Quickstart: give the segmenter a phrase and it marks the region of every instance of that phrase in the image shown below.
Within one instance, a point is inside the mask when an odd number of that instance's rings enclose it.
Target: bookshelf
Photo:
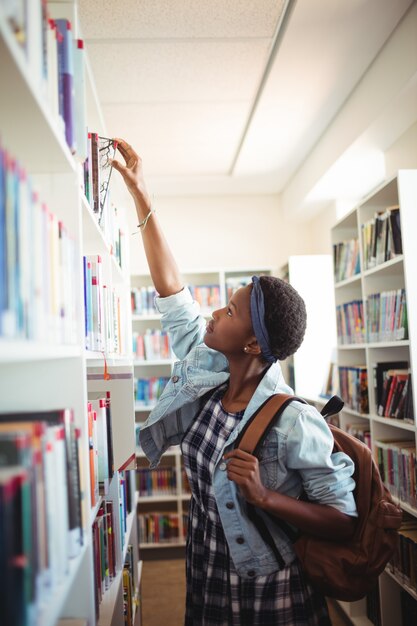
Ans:
[[[341,393],[347,405],[339,416],[340,426],[346,430],[354,430],[371,448],[390,491],[403,508],[409,525],[417,527],[417,501],[415,463],[415,454],[417,431],[415,413],[417,405],[415,370],[417,363],[417,292],[415,280],[417,253],[414,238],[417,226],[417,170],[402,170],[394,177],[379,187],[332,228],[335,262],[335,301],[337,309],[338,336],[337,359],[340,375]],[[410,574],[403,556],[409,549],[415,568],[417,532],[406,548],[403,534],[399,560],[390,565],[380,577],[375,597],[354,603],[339,603],[354,624],[379,624],[385,626],[410,623],[410,608],[405,606],[417,600],[415,575]],[[389,220],[399,219],[403,249],[393,244]],[[404,388],[406,379],[412,383],[408,411],[399,404],[401,396],[406,396]],[[401,293],[405,294],[407,315],[406,323],[402,315]],[[375,240],[369,234],[370,223],[375,229]],[[390,385],[392,389],[391,406],[388,397]],[[324,404],[325,400],[316,399],[316,405]],[[395,467],[401,468],[402,476],[395,472]],[[385,294],[377,297],[380,304],[376,305],[375,294]],[[342,380],[348,371],[348,380]],[[402,378],[404,387],[398,387]]]
[[[139,446],[136,451],[137,461],[138,514],[141,532],[140,547],[143,560],[165,558],[167,551],[183,551],[185,544],[185,528],[188,511],[188,502],[190,497],[183,468],[180,447],[174,447],[165,452],[158,467],[151,471],[146,469],[149,464]],[[137,335],[143,335],[148,330],[160,330],[160,316],[154,308],[153,301],[155,294],[149,274],[131,275],[133,344],[135,380],[135,408],[137,433],[141,425],[147,418],[171,373],[175,358],[171,350],[162,359],[151,353],[151,359],[147,358],[146,347],[143,355],[137,358]],[[182,271],[183,282],[190,287],[194,297],[200,304],[202,314],[209,318],[213,310],[224,306],[234,289],[249,282],[254,274],[274,274],[270,268],[233,268],[229,269],[197,269]],[[165,525],[173,530],[163,540],[155,540],[155,527],[161,527]]]
[[[52,111],[42,70],[42,32],[48,30],[47,18],[71,20],[73,38],[82,39],[82,34],[77,19],[77,1],[43,3],[39,0],[31,0],[29,21],[21,26],[28,32],[28,48],[21,47],[12,31],[4,2],[0,7],[0,77],[3,87],[0,102],[0,151],[23,172],[19,178],[20,201],[8,215],[7,250],[14,250],[13,264],[2,257],[0,280],[0,422],[4,422],[6,414],[24,413],[27,417],[68,409],[72,412],[80,478],[79,498],[76,502],[82,519],[79,551],[65,561],[65,572],[58,582],[51,571],[48,585],[44,584],[44,572],[35,560],[42,551],[36,542],[28,562],[33,575],[34,591],[24,610],[21,624],[36,623],[53,626],[66,617],[83,620],[90,625],[111,626],[123,620],[123,567],[129,551],[133,553],[134,586],[131,607],[139,607],[140,578],[134,473],[135,463],[133,381],[131,345],[130,283],[125,264],[120,265],[110,231],[102,231],[82,189],[82,155],[68,148],[63,120]],[[102,262],[102,277],[108,289],[118,297],[120,320],[117,350],[92,351],[85,348],[85,325],[83,257],[87,255],[100,255]],[[91,505],[87,401],[91,392],[111,395],[112,439],[115,471],[105,494],[101,492],[96,503]],[[95,598],[93,526],[105,501],[112,502],[115,543],[115,577],[107,581],[97,616]],[[89,66],[85,58],[87,121],[95,132],[105,133]],[[68,238],[61,257],[56,256],[54,230],[48,230],[50,237],[46,242],[39,239],[38,221],[30,222],[41,203],[50,229],[64,228],[59,234]],[[42,292],[40,302],[34,305],[32,290],[28,295],[28,281],[39,278],[46,266],[49,272],[43,284],[50,284],[50,292]],[[29,186],[39,194],[34,208],[20,199]],[[14,279],[16,305],[4,297],[10,293],[10,276]],[[40,510],[34,506],[28,518],[40,525]],[[48,520],[49,529],[59,528],[62,518],[56,509],[56,520]],[[58,315],[53,307],[56,293],[65,305]],[[135,608],[131,623],[140,624],[140,610]],[[46,483],[45,498],[53,502],[57,494],[47,494],[51,483]],[[0,470],[3,486],[7,478],[4,466]],[[27,467],[22,480],[33,480]],[[40,503],[38,495],[30,499],[30,506]],[[122,229],[125,219],[119,209],[119,224]],[[0,229],[2,251],[6,232]],[[2,618],[8,626],[7,616],[0,607]],[[4,524],[3,500],[0,524]],[[54,263],[59,258],[59,273]],[[1,173],[5,171],[3,159]]]

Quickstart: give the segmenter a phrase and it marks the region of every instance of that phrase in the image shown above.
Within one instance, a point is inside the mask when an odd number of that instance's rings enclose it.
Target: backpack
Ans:
[[[325,595],[339,600],[354,601],[361,599],[376,585],[378,577],[398,548],[398,532],[402,519],[402,509],[393,502],[389,492],[383,483],[377,466],[368,447],[357,439],[332,424],[328,424],[334,438],[334,452],[343,451],[354,461],[355,469],[353,477],[356,483],[354,495],[358,513],[357,523],[353,537],[342,542],[330,541],[303,533],[294,538],[294,532],[283,522],[274,518],[294,542],[293,546],[302,566],[304,572],[314,587]],[[236,446],[256,456],[264,439],[287,405],[294,400],[306,403],[302,399],[284,394],[277,394],[270,397],[250,419],[240,434]],[[333,396],[321,412],[324,418],[339,412],[344,404],[340,398]],[[265,525],[258,524],[260,517],[253,514],[256,507],[252,507],[249,517],[256,524],[263,537],[265,534]]]

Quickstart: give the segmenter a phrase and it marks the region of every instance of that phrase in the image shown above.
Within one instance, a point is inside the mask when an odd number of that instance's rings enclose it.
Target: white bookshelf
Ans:
[[[409,340],[369,342],[366,333],[362,343],[337,346],[337,361],[340,366],[365,366],[368,374],[368,390],[369,412],[363,414],[348,407],[344,408],[339,417],[341,427],[346,429],[350,423],[361,423],[369,429],[374,457],[377,461],[375,442],[380,439],[409,440],[414,444],[417,438],[416,415],[417,403],[415,369],[417,365],[417,286],[415,275],[417,264],[417,247],[414,239],[417,229],[417,170],[405,170],[379,187],[332,228],[332,243],[336,244],[357,237],[360,241],[361,273],[335,284],[335,304],[342,304],[355,300],[363,300],[364,304],[369,295],[395,289],[405,288],[407,304]],[[376,362],[407,361],[410,367],[413,386],[414,423],[396,419],[383,417],[377,414],[373,384],[373,367]],[[383,211],[392,205],[399,205],[403,250],[403,254],[364,271],[362,225],[378,211]],[[401,592],[406,592],[416,600],[416,591],[405,584],[400,577],[387,570],[379,578],[379,604],[382,626],[407,625],[401,621]],[[366,611],[366,602],[356,603],[339,603],[354,624],[370,624]],[[417,517],[417,508],[397,498],[396,500],[408,514]],[[317,405],[323,404],[325,400],[317,399]],[[364,305],[365,329],[366,325],[366,309]]]
[[[89,459],[87,413],[87,391],[110,391],[113,422],[113,444],[116,470],[135,468],[133,381],[133,366],[131,352],[130,280],[126,271],[120,268],[80,188],[80,165],[67,147],[62,126],[50,113],[46,99],[34,74],[30,69],[25,55],[12,34],[0,5],[0,80],[3,87],[0,99],[0,129],[1,145],[24,168],[39,192],[40,198],[65,226],[75,242],[76,256],[73,270],[76,311],[74,342],[70,345],[55,341],[33,341],[0,337],[0,412],[36,411],[69,408],[73,410],[75,423],[81,432],[81,460],[83,471],[83,495],[85,503],[90,503]],[[81,554],[69,561],[68,573],[62,583],[54,586],[36,607],[38,623],[44,626],[54,626],[59,618],[84,618],[90,626],[96,625],[94,598],[94,571],[92,537],[92,525],[101,501],[94,507],[86,506]],[[84,320],[82,255],[99,254],[103,261],[103,276],[107,286],[116,290],[121,300],[122,323],[125,331],[120,355],[86,352],[84,344]],[[123,621],[123,591],[120,583],[124,554],[117,547],[117,575],[103,601],[100,611],[100,625],[115,626]],[[68,0],[64,2],[47,2],[51,17],[63,17],[71,20],[75,37],[83,37],[77,22],[77,1]],[[87,66],[88,121],[92,130],[104,134],[92,76]],[[130,541],[137,548],[136,505],[130,514],[125,546]],[[110,488],[115,505],[115,527],[119,526],[119,492],[114,486]],[[104,380],[104,359],[107,364],[109,380]]]

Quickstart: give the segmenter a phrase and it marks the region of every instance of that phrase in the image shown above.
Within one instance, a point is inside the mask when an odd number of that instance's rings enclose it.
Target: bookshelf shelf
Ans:
[[[344,381],[344,394],[361,399],[358,406],[367,406],[370,414],[364,415],[344,407],[339,416],[341,427],[352,425],[352,417],[357,417],[359,428],[367,421],[369,425],[367,436],[376,462],[393,497],[407,515],[407,523],[417,529],[417,508],[409,503],[417,502],[417,494],[414,473],[417,433],[416,417],[417,403],[415,369],[417,365],[417,320],[415,272],[417,265],[417,252],[414,239],[417,226],[417,170],[404,170],[382,185],[348,215],[336,224],[332,230],[332,241],[335,246],[348,239],[357,239],[360,243],[359,247],[361,267],[365,267],[365,262],[383,261],[361,273],[359,280],[349,280],[334,286],[337,305],[347,305],[344,323],[349,322],[348,329],[356,327],[361,316],[366,338],[372,329],[373,336],[404,336],[409,338],[396,341],[369,342],[336,346],[338,367],[349,368],[353,377]],[[416,601],[417,594],[388,570],[379,579],[379,599],[372,598],[369,609],[370,615],[379,602],[382,624],[408,624],[401,593],[405,591]],[[371,624],[365,603],[353,618],[352,610],[356,603],[340,603],[353,623]],[[406,566],[404,560],[404,545],[408,538],[405,527],[400,533],[399,569]],[[349,320],[349,304],[356,305],[362,300],[364,310]],[[401,494],[402,500],[398,499],[394,494]],[[341,380],[346,372],[345,368],[340,376]],[[397,460],[400,471],[395,470]],[[339,333],[344,333],[343,323]]]
[[[132,362],[135,367],[144,366],[149,366],[153,367],[162,366],[172,366],[173,361],[170,359],[140,360],[136,359]]]
[[[79,346],[51,345],[29,341],[11,341],[0,339],[0,363],[19,362],[43,360],[52,360],[78,357],[82,357],[82,351]]]
[[[403,420],[399,420],[391,418],[383,417],[376,415],[372,415],[371,418],[373,421],[377,422],[398,428],[403,430],[407,430],[415,433],[415,424],[407,422]]]
[[[157,313],[153,314],[132,314],[132,322],[151,321],[155,321],[160,320],[162,316],[161,314],[155,314]]]
[[[403,263],[404,259],[403,255],[398,255],[398,256],[386,262],[364,271],[362,276],[365,278],[379,273],[384,276],[389,276],[389,275],[398,273],[398,271],[403,271],[401,267],[400,267]]]
[[[359,284],[361,279],[361,274],[359,273],[342,281],[336,282],[334,286],[335,286],[335,289],[342,289],[343,287]]]
[[[185,541],[179,541],[177,542],[171,542],[149,543],[140,543],[139,546],[140,550],[155,549],[172,548],[185,547],[186,543]]]
[[[87,546],[84,546],[80,554],[75,558],[70,560],[69,563],[68,573],[62,583],[55,588],[52,597],[48,597],[40,607],[40,609],[37,623],[42,624],[42,626],[55,626],[60,614],[62,607],[68,599],[68,595],[74,582],[79,574],[84,559],[87,558]]]

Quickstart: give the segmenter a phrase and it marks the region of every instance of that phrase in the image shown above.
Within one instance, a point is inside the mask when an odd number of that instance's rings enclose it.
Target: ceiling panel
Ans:
[[[83,35],[86,39],[97,38],[135,39],[140,38],[238,38],[272,37],[285,0],[195,0],[78,0],[79,12]]]
[[[89,44],[88,49],[99,97],[102,103],[162,102],[198,102],[246,100],[254,99],[268,56],[270,44],[263,40],[207,43],[207,41],[199,42],[125,43]]]
[[[373,60],[410,4],[410,0],[399,0],[395,3],[378,0],[358,0],[338,4],[331,0],[320,0],[320,12],[315,3],[298,0],[287,32],[266,83],[236,166],[236,173],[241,174],[269,171],[283,167],[285,162],[302,163]]]
[[[176,176],[187,175],[221,175],[227,173],[248,112],[249,103],[177,104],[166,105],[161,104],[145,105],[104,105],[103,109],[109,135],[126,139],[142,157],[148,175]]]

